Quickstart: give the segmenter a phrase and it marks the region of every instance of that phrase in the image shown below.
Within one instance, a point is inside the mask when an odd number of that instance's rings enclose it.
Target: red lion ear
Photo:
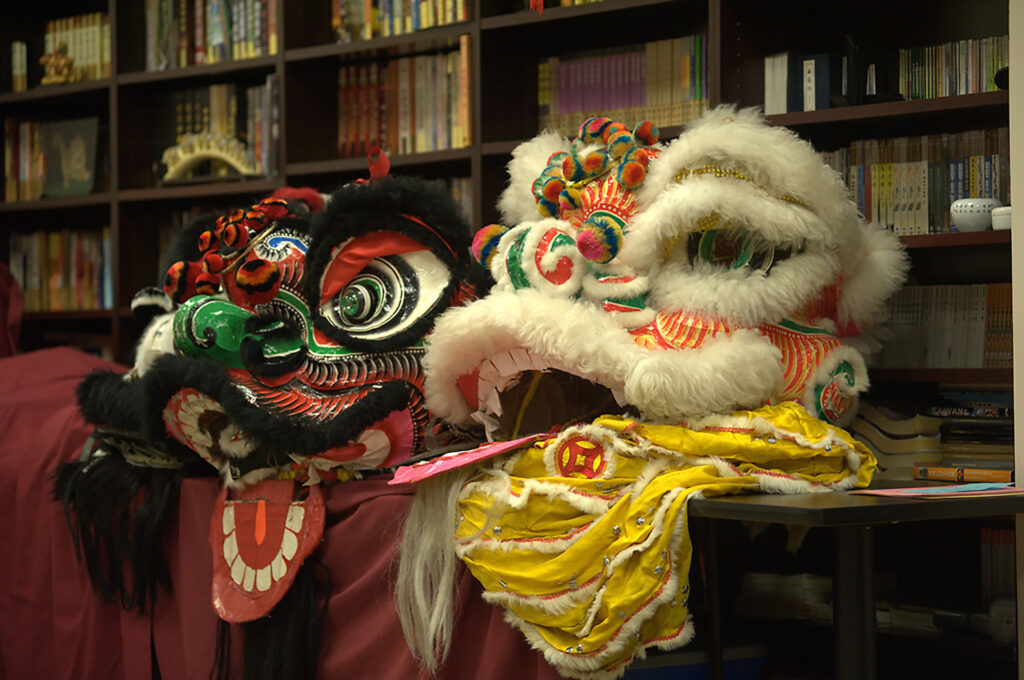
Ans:
[[[284,187],[274,191],[271,197],[278,198],[282,198],[288,201],[301,201],[307,204],[312,212],[315,213],[322,209],[324,202],[323,196],[317,190],[307,187]]]

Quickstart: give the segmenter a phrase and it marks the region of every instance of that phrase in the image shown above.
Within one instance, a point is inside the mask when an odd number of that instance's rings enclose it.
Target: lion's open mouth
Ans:
[[[482,423],[490,440],[505,440],[528,434],[547,432],[554,427],[589,420],[606,413],[620,413],[624,411],[622,395],[598,383],[560,369],[529,350],[523,348],[502,352],[486,360],[471,373],[463,375],[457,382],[466,402],[477,410],[472,417]]]
[[[803,251],[803,244],[782,244],[772,243],[759,236],[738,228],[726,228],[694,232],[689,235],[687,241],[687,259],[691,267],[710,266],[717,268],[735,270],[745,268],[752,271],[761,271],[766,276],[775,265]]]

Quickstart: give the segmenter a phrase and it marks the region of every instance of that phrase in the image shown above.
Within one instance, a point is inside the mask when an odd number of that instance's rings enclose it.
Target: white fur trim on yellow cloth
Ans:
[[[648,647],[673,648],[687,643],[694,633],[688,610],[688,578],[692,547],[686,527],[686,503],[692,497],[756,491],[795,493],[821,492],[867,485],[877,464],[872,454],[844,431],[814,418],[793,401],[777,405],[689,422],[688,426],[645,424],[625,418],[605,416],[588,425],[572,427],[517,452],[493,469],[481,472],[463,487],[458,503],[456,551],[484,587],[486,600],[504,606],[508,618],[563,676],[583,678],[615,678]]]

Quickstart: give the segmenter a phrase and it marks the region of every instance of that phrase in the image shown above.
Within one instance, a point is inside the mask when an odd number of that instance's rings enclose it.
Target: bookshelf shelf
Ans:
[[[952,112],[968,112],[975,114],[986,109],[1007,109],[1009,100],[1008,91],[996,91],[928,99],[890,102],[831,108],[815,111],[768,115],[768,120],[774,124],[792,127],[865,120],[877,121],[878,119],[911,117],[932,114],[946,114]]]
[[[128,189],[118,191],[118,200],[123,203],[176,200],[207,197],[247,195],[255,195],[270,192],[284,184],[280,178],[261,178],[248,180],[150,188]]]
[[[0,202],[0,213],[28,213],[40,211],[56,210],[89,206],[100,206],[109,205],[114,195],[110,193],[95,193],[82,196],[59,198],[46,198],[34,201]]]
[[[996,244],[1007,245],[1011,242],[1011,234],[1009,230],[985,230],[987,231],[956,233],[901,236],[901,240],[908,249],[952,247]]]
[[[419,51],[426,51],[446,46],[450,40],[464,34],[471,32],[472,26],[470,22],[464,21],[446,25],[399,35],[345,43],[335,43],[290,49],[285,52],[285,61],[290,64],[337,57],[363,57],[384,53],[390,56],[404,56]],[[402,54],[396,54],[391,48],[404,47]]]
[[[626,10],[635,10],[646,7],[675,4],[681,4],[672,0],[601,0],[603,1],[574,6],[545,8],[542,14],[524,9],[512,12],[483,17],[480,21],[480,27],[483,31],[542,23],[549,24],[555,22],[565,21],[596,14],[616,13]]]
[[[193,65],[188,67],[149,72],[143,71],[120,74],[115,79],[119,86],[158,83],[165,83],[173,81],[183,81],[260,72],[271,72],[276,66],[279,59],[275,56],[264,56],[255,58],[222,62],[214,64]]]
[[[100,79],[67,84],[39,86],[20,92],[7,92],[0,94],[0,106],[7,106],[25,102],[32,102],[40,100],[55,100],[65,97],[71,97],[85,93],[92,93],[108,89],[112,83],[112,79]]]
[[[965,385],[1011,385],[1013,381],[1013,369],[963,369],[959,368],[949,369],[887,369],[870,369],[870,375],[873,382],[908,383],[941,383]]]
[[[295,176],[310,177],[318,175],[326,175],[344,173],[366,174],[368,170],[368,158],[361,156],[356,157],[319,161],[313,161],[287,164],[286,174],[291,177]],[[447,163],[464,161],[468,163],[472,154],[471,147],[462,148],[412,154],[389,156],[391,167],[402,167],[408,169],[429,166],[440,163]]]
[[[110,321],[116,316],[116,312],[109,309],[103,310],[79,310],[63,311],[29,312],[24,314],[24,321],[27,323],[37,323],[54,321],[65,322],[69,322],[79,320],[105,320]]]

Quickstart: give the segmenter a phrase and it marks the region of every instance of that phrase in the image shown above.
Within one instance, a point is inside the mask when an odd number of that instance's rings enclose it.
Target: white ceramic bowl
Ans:
[[[955,201],[950,205],[952,232],[970,232],[986,230],[991,226],[991,213],[993,209],[1003,205],[998,199],[990,198],[968,198]]]
[[[1010,229],[1011,225],[1011,206],[995,207],[991,213],[991,223],[994,230]]]

